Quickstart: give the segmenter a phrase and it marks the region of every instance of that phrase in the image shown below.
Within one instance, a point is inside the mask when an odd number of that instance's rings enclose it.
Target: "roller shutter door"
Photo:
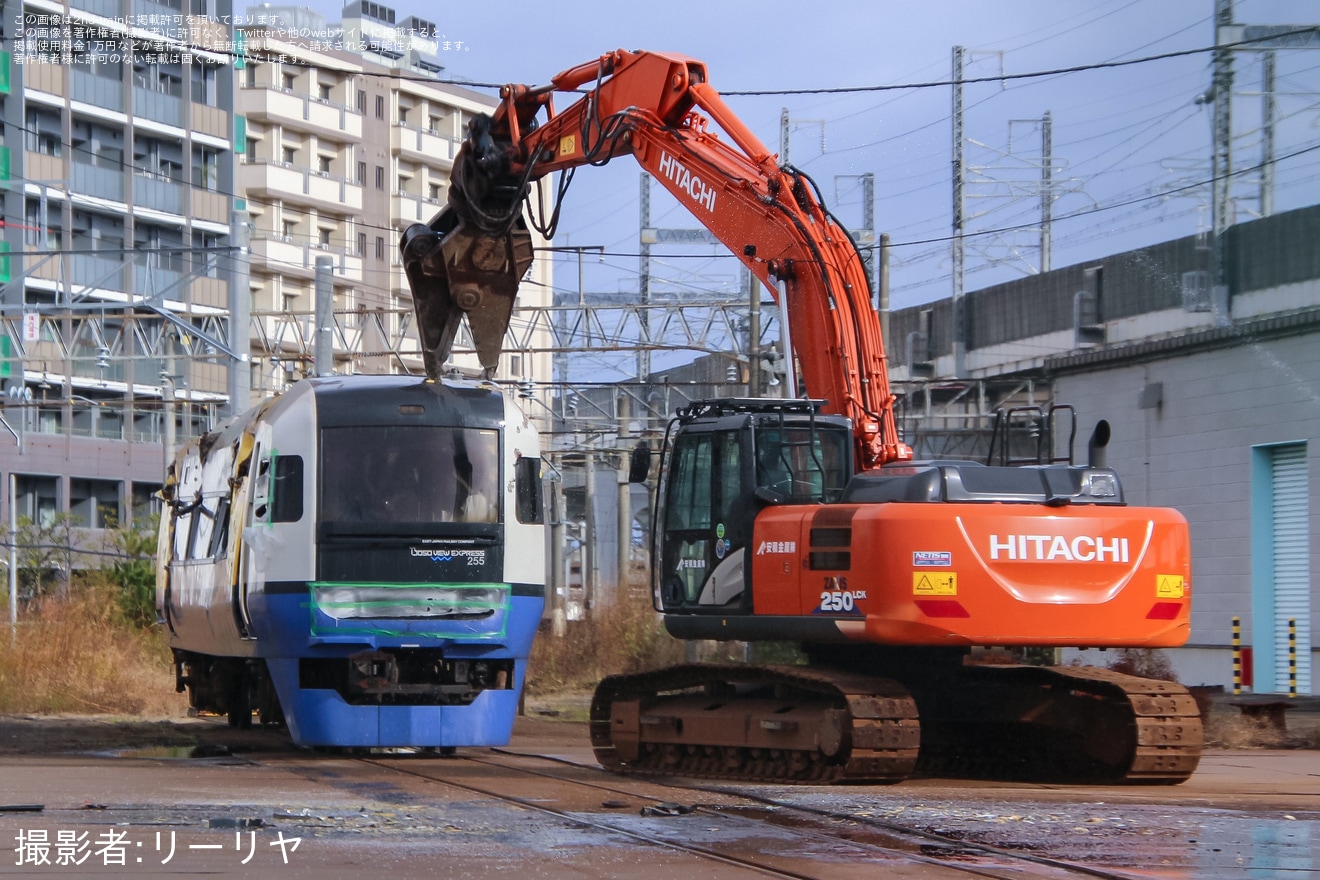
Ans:
[[[1275,607],[1274,626],[1276,663],[1273,689],[1279,693],[1289,692],[1289,619],[1296,621],[1297,693],[1311,694],[1310,584],[1308,484],[1306,444],[1300,443],[1276,447],[1271,450],[1272,466],[1272,541]]]

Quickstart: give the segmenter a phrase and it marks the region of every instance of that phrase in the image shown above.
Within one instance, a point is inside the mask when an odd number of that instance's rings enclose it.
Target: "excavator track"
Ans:
[[[922,754],[916,771],[923,775],[1008,779],[1057,783],[1176,784],[1187,780],[1199,764],[1204,734],[1198,708],[1191,694],[1177,683],[1134,676],[1094,667],[1045,667],[1010,665],[964,666],[954,674],[919,680],[906,678],[922,710]]]
[[[915,702],[902,686],[888,679],[823,670],[797,668],[689,664],[644,674],[607,676],[596,689],[591,709],[590,733],[598,761],[611,772],[687,776],[757,782],[827,784],[841,781],[898,782],[910,775],[917,761],[920,733]]]
[[[973,666],[907,671],[903,681],[822,668],[690,664],[647,673],[606,677],[597,688],[591,708],[591,738],[598,761],[612,772],[778,783],[899,782],[911,775],[1022,780],[1053,783],[1174,784],[1187,780],[1200,762],[1202,726],[1195,701],[1181,685],[1089,667]]]

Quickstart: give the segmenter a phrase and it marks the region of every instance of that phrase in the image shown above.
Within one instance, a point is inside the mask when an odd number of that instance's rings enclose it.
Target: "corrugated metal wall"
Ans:
[[[1210,270],[1211,254],[1203,237],[1191,236],[1013,281],[969,293],[966,298],[970,350],[1073,328],[1074,295],[1083,290],[1096,296],[1095,316],[1100,322],[1183,306],[1183,273]],[[1231,295],[1320,277],[1320,206],[1314,206],[1231,227],[1227,236]],[[891,316],[891,363],[907,364],[907,336],[922,329],[922,312],[930,309],[930,355],[935,358],[952,352],[952,300],[946,299],[894,312]],[[1098,276],[1087,271],[1098,267],[1103,270]]]

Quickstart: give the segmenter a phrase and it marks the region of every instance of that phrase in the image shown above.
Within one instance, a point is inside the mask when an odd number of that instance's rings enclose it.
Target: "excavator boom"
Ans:
[[[417,311],[428,373],[434,375],[449,353],[460,316],[466,313],[483,368],[493,371],[518,284],[530,261],[530,236],[520,208],[534,182],[556,171],[569,177],[576,168],[630,155],[683,204],[751,270],[778,300],[795,338],[812,342],[799,348],[798,359],[808,391],[826,402],[826,410],[852,419],[859,468],[869,469],[910,457],[910,450],[898,441],[883,345],[864,264],[849,234],[826,210],[814,185],[800,171],[776,165],[776,157],[741,123],[707,81],[705,65],[686,56],[620,50],[561,73],[546,87],[505,86],[494,115],[475,119],[457,159],[447,207],[431,223],[406,229],[401,245]],[[562,112],[555,112],[553,95],[589,85],[586,94]],[[553,232],[558,206],[543,232]]]

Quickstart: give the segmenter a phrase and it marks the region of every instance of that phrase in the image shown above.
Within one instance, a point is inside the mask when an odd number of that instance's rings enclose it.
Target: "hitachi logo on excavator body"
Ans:
[[[1129,539],[1124,537],[1109,538],[1085,536],[1077,536],[1070,539],[1057,535],[1001,535],[990,534],[989,539],[990,560],[1027,561],[1108,562],[1129,563]]]
[[[699,177],[691,172],[676,159],[662,150],[658,168],[659,172],[676,186],[689,194],[697,203],[713,213],[716,199],[716,190]]]

